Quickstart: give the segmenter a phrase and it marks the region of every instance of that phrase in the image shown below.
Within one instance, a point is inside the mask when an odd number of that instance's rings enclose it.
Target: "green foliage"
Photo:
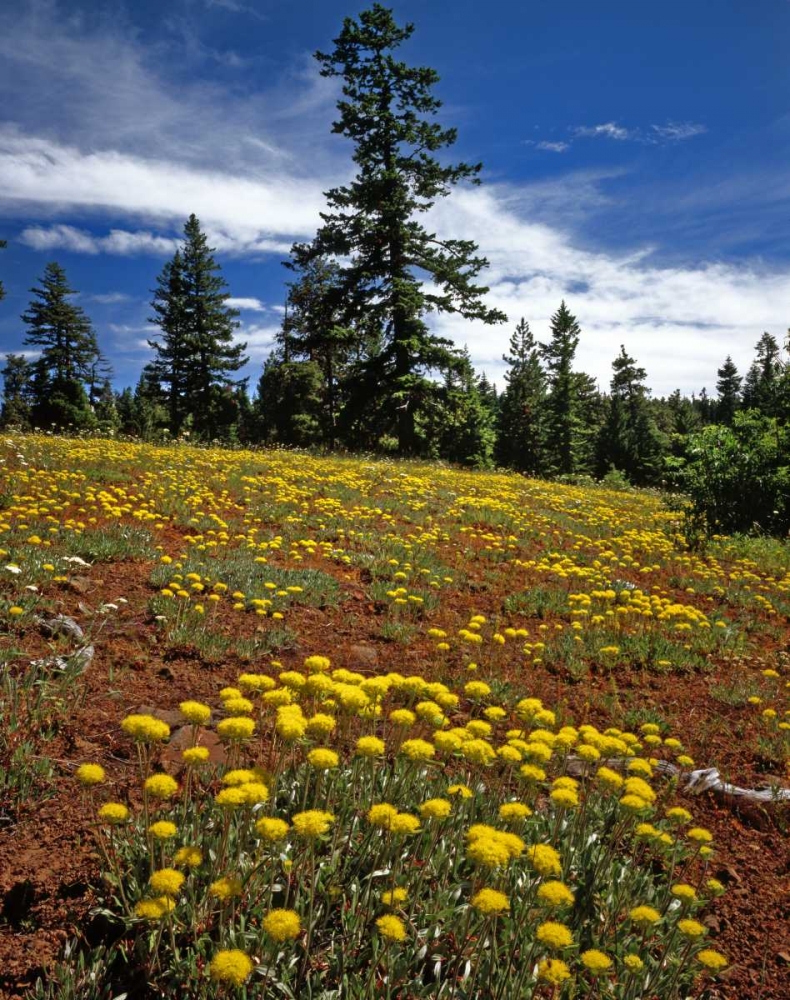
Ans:
[[[749,531],[784,534],[790,529],[790,429],[773,418],[750,411],[735,414],[732,427],[713,425],[692,436],[689,443],[689,460],[681,474],[682,487],[689,496],[693,521],[713,533]]]
[[[283,361],[272,355],[267,359],[259,383],[254,408],[259,433],[262,439],[268,443],[300,447],[318,446],[325,438],[325,429],[322,418],[325,385],[321,370],[317,363],[312,361]]]

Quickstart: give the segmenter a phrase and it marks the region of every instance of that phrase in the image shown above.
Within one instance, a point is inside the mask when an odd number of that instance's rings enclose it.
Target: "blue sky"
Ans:
[[[790,322],[790,80],[788,0],[566,1],[563,5],[509,0],[404,0],[392,4],[397,19],[417,24],[402,57],[439,70],[442,123],[458,126],[455,156],[484,163],[483,187],[456,191],[427,220],[441,234],[476,239],[489,261],[490,302],[506,311],[511,322],[495,329],[445,316],[435,319],[436,330],[468,346],[476,364],[502,385],[501,356],[513,325],[523,314],[540,340],[547,335],[549,317],[564,296],[583,327],[578,363],[606,386],[620,342],[646,367],[655,393],[714,387],[716,369],[728,352],[745,369],[763,329],[782,338]],[[287,271],[280,265],[293,239],[309,239],[318,224],[324,190],[351,177],[350,147],[330,131],[339,84],[319,77],[311,53],[329,48],[344,19],[367,6],[354,0],[173,0],[170,4],[21,0],[0,7],[0,235],[8,240],[0,265],[8,296],[0,305],[0,353],[23,348],[20,315],[47,260],[62,262],[115,368],[117,385],[132,384],[146,359],[150,291],[191,210],[201,217],[239,306],[254,385],[280,319]]]

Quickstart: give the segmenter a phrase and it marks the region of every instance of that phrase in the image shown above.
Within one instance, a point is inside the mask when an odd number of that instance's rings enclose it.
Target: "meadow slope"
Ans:
[[[720,798],[682,789],[691,770],[712,767],[740,786],[787,788],[790,735],[790,549],[769,540],[712,539],[701,552],[688,551],[679,518],[656,494],[571,486],[416,463],[13,435],[0,439],[0,985],[2,997],[252,996],[265,985],[287,996],[531,996],[786,998],[790,972],[788,810],[779,804],[737,811]]]

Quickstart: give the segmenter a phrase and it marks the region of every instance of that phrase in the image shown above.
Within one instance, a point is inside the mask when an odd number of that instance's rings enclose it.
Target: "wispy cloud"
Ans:
[[[108,293],[97,293],[84,296],[88,301],[95,302],[102,305],[110,305],[123,304],[132,301],[132,296],[126,293],[120,292],[112,292]]]
[[[102,209],[129,217],[141,217],[181,225],[192,211],[206,224],[218,249],[240,248],[259,253],[287,251],[293,238],[313,233],[323,204],[322,182],[306,180],[280,173],[255,179],[167,161],[148,159],[112,151],[90,152],[9,130],[0,133],[0,203],[7,212],[29,213],[31,206],[55,216],[65,211],[91,211]],[[40,249],[61,245],[78,252],[95,253],[102,249],[112,253],[171,252],[171,243],[164,244],[147,232],[129,234],[119,229],[100,239],[74,226],[30,227],[23,241]]]
[[[547,141],[530,142],[529,140],[527,144],[533,145],[539,150],[557,153],[562,153],[566,151],[570,148],[571,144],[570,142],[562,141]]]
[[[251,5],[242,3],[237,0],[204,0],[207,9],[218,8],[233,13],[238,13],[247,14],[261,20],[265,20],[265,16]]]
[[[107,235],[99,237],[89,232],[69,225],[60,224],[46,227],[36,225],[27,227],[18,236],[20,242],[36,250],[64,249],[79,253],[94,255],[102,253],[124,256],[139,254],[172,255],[179,244],[179,239],[159,235],[146,231],[131,232],[114,229]],[[104,302],[122,301],[116,297],[105,297]],[[102,301],[102,297],[93,297],[97,301]]]
[[[662,125],[652,125],[651,128],[653,132],[661,138],[675,142],[684,140],[707,132],[707,127],[699,123],[689,122],[668,122]]]
[[[237,310],[249,312],[262,312],[266,310],[266,305],[260,299],[252,297],[232,297],[227,300],[227,305]]]
[[[571,133],[576,137],[585,138],[605,138],[619,141],[623,141],[635,138],[638,133],[611,121],[606,123],[590,126],[578,126],[571,129]]]
[[[663,124],[651,124],[648,130],[640,127],[626,127],[614,121],[590,126],[577,126],[570,129],[571,134],[578,139],[606,139],[622,142],[628,141],[652,145],[679,142],[705,133],[707,129],[705,125],[688,121],[684,122],[667,121]]]

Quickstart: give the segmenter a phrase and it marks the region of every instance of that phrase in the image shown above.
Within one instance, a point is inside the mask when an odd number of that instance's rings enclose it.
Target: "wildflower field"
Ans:
[[[716,538],[692,552],[683,538],[681,518],[655,494],[569,486],[422,464],[10,435],[0,450],[0,996],[36,998],[184,997],[411,998],[788,998],[790,967],[787,771],[790,725],[790,548],[775,541]],[[755,805],[689,786],[698,771],[716,767],[725,783],[770,791]]]

